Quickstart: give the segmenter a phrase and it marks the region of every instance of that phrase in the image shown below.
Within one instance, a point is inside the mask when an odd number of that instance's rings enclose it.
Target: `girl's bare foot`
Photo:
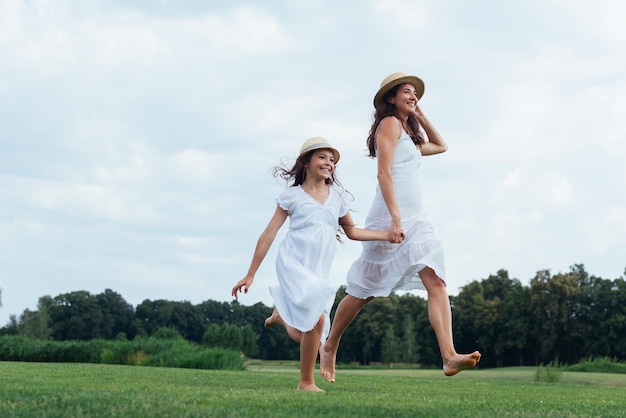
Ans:
[[[480,361],[481,355],[478,351],[476,351],[470,354],[457,354],[448,360],[444,365],[444,374],[447,376],[453,376],[461,371],[469,369],[474,368],[479,361]]]
[[[264,324],[265,327],[268,328],[272,327],[276,325],[280,325],[284,323],[278,312],[275,306],[274,308],[271,316],[265,319]]]
[[[297,387],[297,390],[307,391],[318,392],[325,392],[325,391],[318,387],[313,383],[312,384],[308,384],[302,385],[302,384]]]
[[[335,382],[335,372],[336,352],[332,350],[328,346],[328,352],[327,349],[326,344],[322,344],[319,349],[320,361],[320,372],[325,379],[329,382]]]

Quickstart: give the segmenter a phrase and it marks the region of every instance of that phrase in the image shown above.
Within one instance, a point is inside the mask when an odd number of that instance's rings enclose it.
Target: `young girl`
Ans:
[[[274,303],[273,314],[265,320],[265,326],[283,325],[292,339],[300,344],[300,380],[297,390],[322,391],[314,382],[314,370],[320,343],[328,334],[330,326],[329,316],[337,288],[329,279],[330,268],[334,257],[339,224],[349,239],[364,241],[373,240],[392,240],[389,231],[370,231],[354,227],[348,208],[348,194],[338,183],[335,176],[335,166],[341,155],[323,138],[315,137],[307,140],[301,148],[299,156],[291,169],[276,166],[274,173],[290,184],[278,197],[276,210],[268,225],[259,237],[248,272],[232,289],[232,296],[237,298],[240,291],[247,293],[257,271],[285,220],[290,217],[289,230],[280,246],[276,262],[276,268],[279,284],[270,288]]]

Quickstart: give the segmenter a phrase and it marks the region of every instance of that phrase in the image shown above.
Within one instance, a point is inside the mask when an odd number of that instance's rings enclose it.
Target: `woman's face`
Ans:
[[[395,95],[390,100],[391,103],[395,105],[397,110],[401,113],[407,115],[411,114],[415,112],[418,100],[415,87],[411,84],[407,83],[399,86],[397,91]]]

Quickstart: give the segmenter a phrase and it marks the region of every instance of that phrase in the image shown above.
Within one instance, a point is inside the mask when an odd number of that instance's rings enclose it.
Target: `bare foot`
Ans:
[[[318,387],[313,383],[312,384],[300,385],[297,388],[297,390],[307,391],[316,392],[325,392],[324,390]]]
[[[265,319],[264,324],[265,327],[267,328],[274,327],[272,326],[283,324],[283,321],[278,312],[275,306],[274,308],[271,316]]]
[[[336,351],[330,350],[330,347],[326,348],[326,344],[322,344],[319,349],[320,361],[320,372],[325,379],[329,382],[335,382],[335,369],[336,355]]]
[[[447,376],[453,376],[461,371],[469,369],[474,368],[479,361],[480,361],[481,355],[478,351],[476,351],[470,354],[457,354],[448,360],[444,365],[444,374]]]

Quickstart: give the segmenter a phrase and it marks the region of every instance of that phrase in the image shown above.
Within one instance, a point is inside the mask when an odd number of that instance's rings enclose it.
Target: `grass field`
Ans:
[[[534,380],[535,368],[513,368],[467,371],[449,379],[436,370],[365,369],[338,370],[337,383],[327,383],[319,376],[317,383],[326,393],[299,392],[294,389],[298,382],[297,362],[251,363],[244,372],[83,364],[33,363],[0,362],[0,417],[83,417],[115,416],[130,417],[299,417],[314,416],[337,417],[576,417],[626,417],[626,375],[612,374],[564,372],[559,383],[541,383]]]

